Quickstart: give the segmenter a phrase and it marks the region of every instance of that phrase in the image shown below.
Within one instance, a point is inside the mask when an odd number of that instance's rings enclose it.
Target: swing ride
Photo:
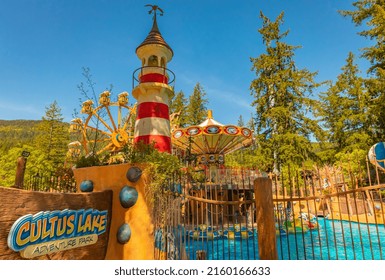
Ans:
[[[249,128],[232,125],[224,125],[213,119],[212,111],[208,109],[208,115],[206,120],[199,124],[183,128],[177,128],[172,130],[172,143],[174,149],[183,154],[189,153],[190,159],[196,160],[196,165],[206,171],[206,176],[210,183],[218,183],[222,172],[223,173],[225,161],[225,155],[236,151],[251,145],[253,141],[252,132]]]

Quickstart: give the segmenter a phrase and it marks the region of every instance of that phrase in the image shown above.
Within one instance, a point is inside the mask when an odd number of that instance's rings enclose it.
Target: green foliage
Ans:
[[[360,0],[353,3],[353,6],[357,9],[352,11],[339,11],[343,16],[347,16],[351,17],[352,21],[358,26],[365,24],[369,29],[364,30],[359,32],[360,35],[368,38],[375,42],[375,45],[363,49],[363,57],[367,58],[372,65],[369,71],[372,72],[376,72],[381,69],[385,69],[385,53],[384,38],[385,16],[385,0]]]
[[[350,177],[350,180],[348,180],[349,188],[354,188],[360,184],[367,176],[366,161],[367,151],[360,149],[355,149],[349,152],[340,152],[335,155],[337,165],[342,168],[345,175]]]
[[[123,148],[121,152],[124,160],[124,162],[137,163],[145,163],[149,154],[156,153],[155,145],[153,144],[149,145],[142,142],[140,142],[133,145],[125,145]]]
[[[364,88],[364,79],[358,76],[359,72],[357,65],[354,62],[354,55],[349,53],[346,64],[342,69],[342,73],[337,77],[337,81],[328,88],[327,92],[320,94],[321,104],[319,114],[324,125],[327,129],[327,137],[334,154],[340,153],[347,154],[354,152],[366,153],[373,143],[372,137],[374,133],[373,128],[373,119],[370,113],[372,103],[370,93]],[[338,159],[335,156],[334,161]]]
[[[70,140],[68,131],[69,127],[68,124],[64,123],[62,117],[61,110],[56,101],[55,101],[46,107],[45,116],[42,117],[42,120],[36,128],[39,133],[35,139],[35,143],[36,147],[44,156],[47,163],[50,171],[53,171],[60,166],[64,165],[66,153],[68,149],[68,144]]]
[[[80,168],[96,166],[104,165],[102,161],[98,155],[91,155],[87,157],[86,156],[82,156],[76,161],[75,166],[76,168]]]
[[[147,173],[151,175],[151,184],[155,192],[159,192],[159,191],[163,190],[164,186],[171,180],[173,176],[177,176],[180,172],[181,168],[181,165],[177,157],[174,156],[167,153],[156,151],[158,150],[152,150],[154,151],[146,156],[146,161],[149,165],[148,170],[149,168],[149,172]]]
[[[181,169],[181,163],[177,157],[164,152],[160,152],[154,148],[154,145],[150,145],[140,142],[133,146],[127,144],[122,151],[122,154],[125,162],[129,162],[135,164],[143,164],[146,173],[149,177],[149,181],[147,185],[147,197],[151,204],[156,196],[160,196],[173,178],[180,175]]]
[[[246,127],[253,131],[254,133],[256,128],[255,125],[255,121],[253,116],[251,113],[251,116],[249,120],[246,125]]]
[[[240,115],[238,121],[237,125],[241,127],[244,127],[245,126],[244,121],[242,115]]]
[[[186,112],[187,114],[186,124],[189,125],[197,125],[204,121],[206,118],[207,114],[207,110],[206,106],[208,102],[206,98],[206,94],[202,87],[199,83],[197,83],[192,94],[190,95],[189,100],[189,101]]]
[[[261,13],[263,24],[259,30],[266,48],[265,53],[256,58],[251,58],[252,68],[257,77],[252,82],[250,87],[254,100],[252,104],[256,110],[255,124],[258,136],[258,149],[257,153],[264,161],[263,165],[269,170],[278,170],[280,164],[290,162],[297,164],[313,156],[310,137],[322,138],[322,130],[315,119],[309,116],[317,106],[317,102],[309,97],[315,88],[319,86],[314,80],[316,74],[304,69],[298,69],[295,64],[294,57],[294,52],[298,47],[289,45],[283,42],[289,31],[280,32],[280,26],[283,22],[283,12],[273,22]]]
[[[334,145],[327,141],[322,141],[324,142],[318,142],[312,143],[313,151],[313,153],[317,155],[317,163],[322,164],[332,165],[335,161],[335,155],[336,151]]]
[[[187,123],[187,100],[182,90],[171,100],[170,109],[170,113],[172,114],[176,114],[180,115],[176,118],[175,118],[172,124],[172,126],[179,127],[185,127]]]
[[[385,26],[385,0],[361,0],[353,2],[354,10],[348,11],[339,11],[344,16],[350,17],[356,26],[364,26],[365,29],[359,32],[360,35],[370,39],[370,42],[374,42],[373,46],[366,47],[362,49],[362,56],[368,60],[371,65],[367,72],[373,75],[366,82],[366,86],[374,101],[374,103],[369,113],[373,118],[375,122],[375,133],[374,137],[375,141],[383,141],[383,136],[385,133],[385,46],[384,42]]]
[[[253,169],[260,168],[263,164],[263,160],[253,147],[249,147],[234,152],[228,155],[226,155],[226,166],[234,168],[240,168],[240,167]]]
[[[32,120],[0,120],[0,153],[1,155],[5,153],[10,149],[16,146],[20,146],[26,144],[31,144],[34,140],[34,138],[40,133],[36,130],[36,126],[42,121]]]
[[[25,150],[31,152],[27,160],[26,171],[25,176],[27,177],[37,173],[46,173],[54,171],[63,166],[67,149],[68,140],[68,124],[63,122],[59,115],[57,116],[60,120],[53,122],[52,131],[50,126],[46,125],[50,123],[48,116],[44,116],[42,120],[14,120],[8,121],[0,120],[0,186],[10,186],[14,184],[16,172],[16,165],[17,159],[21,156],[21,152]],[[49,155],[52,160],[46,160]]]
[[[26,165],[25,178],[39,172],[44,172],[48,171],[50,167],[45,159],[44,155],[40,151],[35,149],[33,146],[24,144],[19,146],[13,147],[0,155],[0,186],[10,186],[14,185],[15,181],[16,172],[17,160],[21,155],[22,151],[26,151],[30,152],[30,156],[27,159]]]

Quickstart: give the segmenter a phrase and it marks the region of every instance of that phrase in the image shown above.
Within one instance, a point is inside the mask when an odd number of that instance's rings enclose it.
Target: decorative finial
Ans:
[[[212,110],[208,110],[207,113],[207,117],[208,119],[212,119],[213,117]]]
[[[154,14],[153,18],[155,23],[156,19],[157,11],[159,11],[159,15],[162,16],[163,16],[163,10],[156,5],[155,5],[148,4],[144,6],[147,7],[151,7],[151,10],[147,13],[152,14]]]

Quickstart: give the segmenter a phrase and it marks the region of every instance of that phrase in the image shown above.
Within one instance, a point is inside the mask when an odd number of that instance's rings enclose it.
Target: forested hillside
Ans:
[[[46,108],[45,116],[40,120],[0,120],[0,186],[13,186],[16,172],[16,161],[23,151],[28,151],[30,154],[27,161],[26,176],[37,173],[46,174],[56,171],[64,167],[68,145],[70,141],[69,124],[64,122],[61,115],[61,111],[56,102],[54,102]]]
[[[38,120],[0,120],[0,153],[2,154],[11,148],[17,146],[21,146],[25,144],[33,142],[33,139],[40,133],[35,127],[42,121]]]

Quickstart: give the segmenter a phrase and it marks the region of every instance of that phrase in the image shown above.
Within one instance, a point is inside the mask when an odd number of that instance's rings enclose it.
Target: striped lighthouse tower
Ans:
[[[134,88],[132,93],[133,97],[137,99],[137,113],[135,125],[134,139],[134,143],[142,142],[146,144],[155,144],[155,148],[162,152],[171,152],[171,139],[169,113],[169,105],[170,99],[173,94],[173,89],[169,84],[174,81],[174,75],[171,71],[167,69],[167,64],[172,58],[173,54],[172,50],[162,37],[157,24],[156,16],[159,11],[161,16],[164,12],[157,6],[151,6],[153,15],[153,25],[151,31],[143,42],[137,47],[136,52],[137,56],[142,62],[142,67],[138,69],[134,72],[134,80],[137,84]]]

